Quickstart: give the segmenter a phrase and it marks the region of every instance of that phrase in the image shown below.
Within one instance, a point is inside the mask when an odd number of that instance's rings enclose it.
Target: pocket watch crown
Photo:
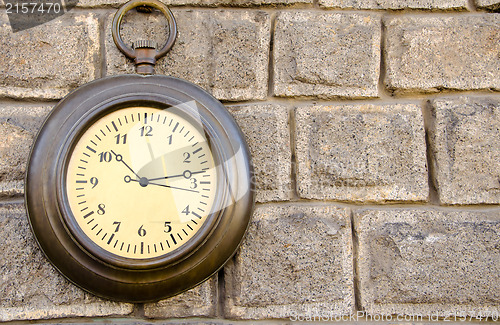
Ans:
[[[157,42],[149,40],[138,40],[133,43],[133,48],[135,49],[144,48],[157,49]]]

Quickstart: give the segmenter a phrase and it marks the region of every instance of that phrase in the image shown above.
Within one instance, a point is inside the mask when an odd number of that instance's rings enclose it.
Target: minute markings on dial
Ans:
[[[173,134],[179,125],[179,122],[177,122],[176,125],[175,124],[173,131],[172,129]]]
[[[82,217],[85,219],[95,213],[93,212],[95,211],[91,211]]]

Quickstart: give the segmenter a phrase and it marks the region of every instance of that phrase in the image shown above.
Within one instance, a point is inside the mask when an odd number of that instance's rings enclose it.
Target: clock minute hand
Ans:
[[[115,156],[115,157],[118,162],[122,162],[136,177],[140,179],[141,178],[127,163],[123,160],[123,156],[120,154],[116,154],[112,149],[111,151]]]

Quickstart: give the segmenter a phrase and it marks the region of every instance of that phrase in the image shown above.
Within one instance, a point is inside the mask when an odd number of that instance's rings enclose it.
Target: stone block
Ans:
[[[185,79],[203,88],[219,99],[234,101],[266,98],[268,91],[268,64],[270,40],[270,15],[262,11],[212,10],[173,10],[178,26],[178,36],[176,42],[170,52],[156,63],[156,74],[163,74]],[[166,40],[165,29],[166,21],[160,13],[149,14],[131,13],[126,15],[122,23],[122,36],[127,45],[139,39],[152,39],[162,47]],[[134,72],[133,64],[116,47],[112,39],[110,27],[114,13],[108,17],[106,25],[106,57],[107,75],[113,75]]]
[[[94,13],[75,13],[71,12],[49,22],[17,33],[12,33],[6,14],[0,16],[0,63],[0,96],[16,98],[27,98],[60,99],[75,88],[100,76],[100,36],[98,19]]]
[[[429,192],[426,162],[426,151],[423,116],[419,106],[412,104],[400,104],[378,105],[365,104],[358,105],[323,106],[318,105],[299,107],[296,112],[296,148],[298,193],[302,198],[381,203],[393,201],[427,201]]]
[[[500,315],[500,282],[497,277],[500,272],[500,209],[492,209],[481,211],[457,211],[409,208],[380,210],[370,209],[362,209],[355,212],[354,222],[358,240],[358,258],[360,302],[363,309],[370,314],[407,315],[421,315],[434,317],[487,315]]]
[[[433,117],[429,132],[429,137],[433,177],[441,204],[500,204],[500,98],[476,97],[461,97],[446,99],[436,99],[431,102],[431,109]]]
[[[288,318],[309,312],[313,309],[323,309],[336,314],[350,314],[354,306],[350,210],[326,205],[308,205],[304,206],[282,205],[261,206],[256,209],[247,234],[234,260],[225,267],[226,298],[224,307],[226,317],[245,319],[271,319]]]
[[[68,317],[96,317],[114,315],[127,315],[133,311],[133,305],[103,300],[83,291],[68,281],[53,268],[38,247],[31,233],[24,206],[20,204],[0,205],[0,236],[2,240],[0,244],[0,266],[2,281],[0,281],[0,321],[25,320],[35,320]]]
[[[319,4],[321,7],[332,8],[340,8],[344,9],[348,8],[357,9],[389,9],[398,10],[405,9],[444,10],[449,9],[453,10],[462,9],[466,9],[468,4],[468,0],[412,0],[408,1],[396,0],[325,0],[319,0]]]
[[[446,90],[500,90],[500,55],[500,16],[492,14],[468,15],[432,17],[415,17],[402,16],[390,19],[385,22],[387,33],[385,53],[386,61],[386,71],[385,84],[388,90],[396,94],[415,93],[431,93]]]
[[[24,181],[27,161],[31,147],[38,130],[42,123],[44,118],[50,110],[51,106],[40,106],[31,104],[27,104],[23,106],[17,105],[0,105],[0,198],[18,195],[22,194],[24,190]]]
[[[500,1],[496,0],[475,0],[476,6],[479,8],[497,11],[500,10]]]
[[[314,0],[162,0],[163,3],[168,6],[189,6],[212,7],[220,6],[243,7],[264,6],[268,5],[275,6],[283,5],[284,6],[292,6],[298,4],[312,4]],[[96,8],[97,7],[118,7],[124,3],[118,0],[79,0],[78,6],[87,8],[88,7]]]
[[[146,317],[151,318],[160,318],[164,319],[169,318],[196,317],[215,317],[218,302],[217,287],[218,287],[217,274],[205,282],[185,292],[171,298],[154,303],[146,303],[144,306],[144,312]]]
[[[229,107],[229,109],[244,133],[251,153],[254,167],[256,194],[256,202],[289,200],[292,196],[291,173],[291,155],[290,134],[288,122],[289,118],[288,108],[282,105],[268,104],[252,104],[254,105],[237,106]]]
[[[378,14],[347,13],[315,12],[296,12],[290,11],[280,13],[277,18],[274,45],[274,94],[281,97],[304,96],[322,98],[336,98],[340,97],[355,98],[378,97],[378,84],[380,68],[380,52],[381,22]]]

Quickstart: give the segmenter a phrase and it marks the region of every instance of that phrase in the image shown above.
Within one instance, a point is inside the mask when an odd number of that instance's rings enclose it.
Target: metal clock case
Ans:
[[[40,131],[31,153],[26,180],[26,203],[31,226],[41,248],[53,265],[72,282],[88,291],[106,298],[131,302],[153,301],[180,293],[202,282],[218,271],[237,249],[247,229],[254,203],[251,159],[242,133],[223,105],[196,85],[172,77],[158,76],[123,75],[96,80],[81,87],[69,95],[56,106]]]

